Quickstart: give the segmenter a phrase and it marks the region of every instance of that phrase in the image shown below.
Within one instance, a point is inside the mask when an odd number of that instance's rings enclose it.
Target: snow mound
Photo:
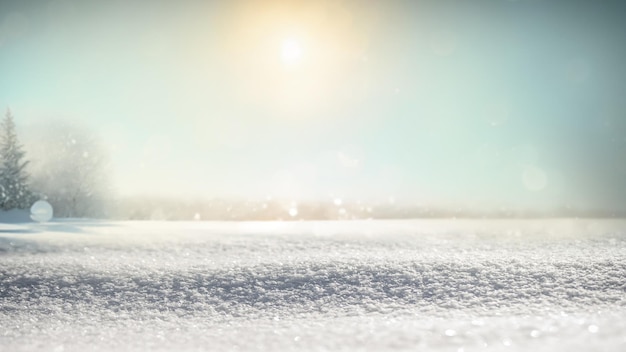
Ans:
[[[216,350],[465,350],[527,350],[622,351],[626,346],[626,228],[623,222],[519,222],[445,223],[403,222],[273,224],[198,223],[65,223],[61,226],[31,227],[29,233],[0,236],[0,324],[4,331],[0,341],[1,350],[22,351],[61,350],[65,351]]]
[[[9,224],[28,223],[32,222],[30,217],[30,213],[28,210],[18,209],[10,209],[12,210],[2,211],[0,209],[0,223]]]
[[[626,306],[624,300],[626,269],[626,262],[594,262],[590,265],[564,262],[558,263],[523,263],[511,260],[498,262],[450,263],[401,262],[372,264],[343,262],[323,263],[305,262],[286,266],[272,264],[230,268],[226,270],[195,269],[129,273],[98,271],[82,271],[77,268],[57,269],[50,273],[38,272],[26,267],[0,268],[3,305],[4,310],[19,310],[26,304],[48,300],[74,305],[89,305],[98,309],[119,309],[130,312],[138,310],[175,311],[186,314],[213,312],[228,315],[275,313],[286,309],[292,312],[315,312],[331,310],[384,312],[403,307],[421,308],[430,310],[461,309],[513,308],[523,311],[548,305],[574,308],[595,305],[611,305]]]

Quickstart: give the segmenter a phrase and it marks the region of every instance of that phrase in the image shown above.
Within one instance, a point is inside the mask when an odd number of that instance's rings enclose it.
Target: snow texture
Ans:
[[[536,220],[532,221],[422,220],[396,221],[223,223],[181,222],[59,222],[47,224],[0,224],[0,351],[122,351],[319,350],[550,351],[626,351],[626,222],[615,220]]]

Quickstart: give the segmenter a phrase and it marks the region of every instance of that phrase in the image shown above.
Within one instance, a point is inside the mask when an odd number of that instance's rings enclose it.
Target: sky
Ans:
[[[99,134],[110,155],[115,190],[122,195],[144,194],[178,196],[307,199],[391,200],[423,205],[549,209],[567,207],[610,210],[626,210],[626,36],[626,4],[620,1],[543,0],[411,1],[90,1],[4,1],[0,1],[0,108],[10,107],[22,134],[48,121],[59,119],[78,121]]]

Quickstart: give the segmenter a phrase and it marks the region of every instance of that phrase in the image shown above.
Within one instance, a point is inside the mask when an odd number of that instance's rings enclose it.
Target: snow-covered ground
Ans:
[[[508,350],[525,351],[626,351],[626,222],[614,220],[423,220],[399,221],[226,223],[178,222],[61,222],[48,224],[0,225],[0,351],[92,351],[347,350],[423,350],[446,351]]]

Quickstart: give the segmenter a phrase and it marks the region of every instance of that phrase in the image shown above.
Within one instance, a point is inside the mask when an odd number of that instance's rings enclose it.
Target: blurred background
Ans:
[[[25,156],[30,187],[37,197],[50,200],[58,216],[171,219],[310,219],[447,216],[624,216],[626,212],[626,35],[626,3],[619,1],[551,0],[401,1],[122,1],[34,0],[0,2],[0,108],[10,108]]]

